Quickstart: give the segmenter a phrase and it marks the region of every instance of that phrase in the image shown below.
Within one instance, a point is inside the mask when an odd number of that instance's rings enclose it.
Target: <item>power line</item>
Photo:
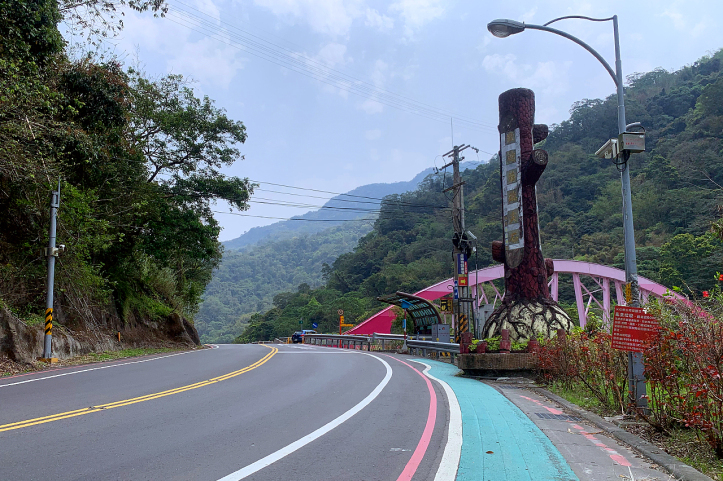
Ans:
[[[321,193],[365,199],[377,200],[382,201],[387,199],[374,197],[357,195],[345,193],[341,193],[310,188],[305,188],[275,183],[256,180],[249,180],[249,182],[256,184],[265,184],[294,189]],[[446,209],[447,207],[436,206],[427,204],[419,204],[403,201],[398,201],[394,204],[415,207],[427,207],[439,209]]]
[[[451,114],[405,96],[399,95],[332,68],[320,62],[268,41],[224,21],[222,23],[241,33],[225,30],[230,38],[224,38],[219,35],[217,20],[200,11],[203,15],[213,19],[213,22],[181,8],[169,12],[169,19],[175,23],[244,51],[248,53],[326,84],[354,94],[377,101],[385,105],[438,121],[446,121],[452,117],[474,129],[496,130],[496,128],[486,124]],[[183,6],[198,11],[194,8],[180,2]]]
[[[320,222],[351,222],[372,221],[376,221],[376,218],[356,219],[308,219],[296,217],[288,218],[278,217],[264,216],[245,214],[234,212],[214,211],[210,211],[214,213],[232,215],[257,218],[272,219],[288,221],[297,221]]]
[[[315,70],[327,74],[333,72],[335,78],[339,78],[345,81],[350,81],[356,84],[360,84],[376,93],[398,100],[402,100],[421,107],[431,112],[449,117],[453,117],[462,122],[472,124],[493,130],[497,130],[495,126],[447,112],[425,103],[417,101],[409,97],[395,93],[331,67],[319,61],[300,54],[295,51],[269,41],[259,36],[249,32],[235,25],[213,17],[183,2],[176,2],[187,8],[199,13],[208,19],[202,18],[191,12],[181,9],[176,11],[213,28],[214,33],[218,28],[217,22],[226,25],[231,29],[241,33],[234,35],[243,42],[247,42],[251,48],[263,51],[267,55],[272,55],[281,60],[307,68],[311,67]],[[245,36],[253,37],[254,40],[246,38]]]

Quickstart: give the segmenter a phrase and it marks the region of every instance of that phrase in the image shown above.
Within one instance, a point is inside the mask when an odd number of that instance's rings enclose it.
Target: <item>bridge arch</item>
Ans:
[[[617,305],[625,305],[623,290],[625,282],[625,274],[624,270],[598,264],[572,260],[555,259],[554,264],[554,272],[548,281],[553,299],[558,300],[559,274],[571,274],[575,292],[576,304],[580,325],[584,328],[591,308],[598,307],[603,311],[603,320],[609,322],[609,315],[611,304],[611,296],[614,291]],[[504,277],[504,266],[499,264],[470,272],[468,276],[470,286],[479,289],[479,304],[495,304],[503,299],[504,295],[492,282]],[[373,315],[347,332],[347,334],[356,334],[389,333],[395,316],[391,306]],[[677,294],[673,293],[666,287],[643,277],[638,277],[643,304],[647,301],[650,295],[660,298],[664,296],[682,298]],[[449,278],[419,291],[413,295],[432,301],[447,295],[453,291],[453,279]],[[487,295],[483,286],[491,286],[487,290],[494,293],[494,299]]]

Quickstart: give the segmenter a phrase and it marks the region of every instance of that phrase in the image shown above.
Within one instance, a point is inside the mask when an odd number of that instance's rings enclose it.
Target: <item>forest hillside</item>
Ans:
[[[62,357],[98,349],[118,348],[116,334],[121,331],[123,342],[130,345],[162,340],[199,342],[192,322],[207,283],[221,258],[220,228],[212,214],[210,203],[222,199],[238,210],[246,209],[252,186],[247,179],[225,176],[220,170],[240,158],[239,146],[247,137],[244,123],[231,119],[207,97],[197,97],[183,76],[175,74],[153,79],[112,59],[100,59],[91,54],[79,59],[70,58],[57,24],[64,18],[85,20],[89,36],[103,36],[122,27],[119,17],[109,14],[121,5],[111,1],[89,7],[78,2],[47,0],[0,0],[0,356],[25,361],[38,357],[38,337],[43,335],[47,259],[42,248],[48,245],[51,191],[60,190],[56,242],[66,247],[56,262],[53,335],[55,355]],[[130,3],[132,8],[162,14],[165,8],[161,0],[144,0]]]

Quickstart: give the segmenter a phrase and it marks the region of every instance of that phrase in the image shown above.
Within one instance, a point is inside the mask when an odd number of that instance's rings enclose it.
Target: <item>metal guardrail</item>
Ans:
[[[455,356],[459,354],[460,351],[459,344],[431,341],[413,340],[407,340],[407,346],[410,352],[414,354],[419,355],[426,358],[428,351],[439,353],[448,353],[450,360],[453,364]]]
[[[393,341],[396,344],[404,341],[404,335],[398,334],[389,334],[375,333],[371,336],[357,335],[313,334],[306,334],[304,337],[304,343],[309,344],[343,348],[362,349],[366,346],[367,351],[372,351],[372,345],[381,347],[381,350],[385,350],[387,342]],[[428,351],[442,353],[449,353],[451,358],[460,353],[459,344],[420,340],[407,338],[406,344],[408,349],[417,355],[426,357]]]
[[[332,346],[342,348],[352,348],[356,349],[357,344],[362,349],[366,343],[367,351],[371,351],[371,340],[370,336],[354,335],[315,334],[307,334],[303,336],[305,344]]]

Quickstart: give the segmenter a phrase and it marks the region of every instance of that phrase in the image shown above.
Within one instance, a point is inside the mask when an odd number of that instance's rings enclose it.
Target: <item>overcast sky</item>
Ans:
[[[723,3],[719,0],[661,0],[623,1],[519,0],[515,2],[412,0],[385,2],[365,0],[169,0],[170,10],[166,19],[127,11],[122,34],[113,40],[115,52],[130,64],[137,58],[150,76],[178,73],[194,78],[196,93],[209,96],[234,119],[244,121],[249,137],[241,149],[246,158],[224,172],[260,181],[343,193],[367,183],[409,180],[422,169],[443,164],[439,156],[453,147],[450,116],[453,120],[454,144],[468,143],[480,149],[479,160],[486,160],[499,149],[496,132],[498,95],[509,88],[526,87],[536,91],[538,123],[552,124],[567,119],[572,102],[586,98],[602,98],[614,93],[614,83],[596,59],[573,42],[549,33],[531,30],[505,39],[496,39],[485,29],[488,22],[499,17],[539,24],[563,15],[619,16],[623,75],[657,68],[677,69],[723,47]],[[583,20],[564,20],[554,26],[579,37],[601,53],[614,68],[613,22],[596,23]],[[237,237],[253,226],[269,224],[275,220],[219,214],[222,241]],[[287,218],[310,209],[253,204],[245,214]],[[317,204],[325,201],[258,191],[257,196]],[[477,160],[477,155],[468,149],[467,160]],[[264,185],[267,189],[307,193]]]

